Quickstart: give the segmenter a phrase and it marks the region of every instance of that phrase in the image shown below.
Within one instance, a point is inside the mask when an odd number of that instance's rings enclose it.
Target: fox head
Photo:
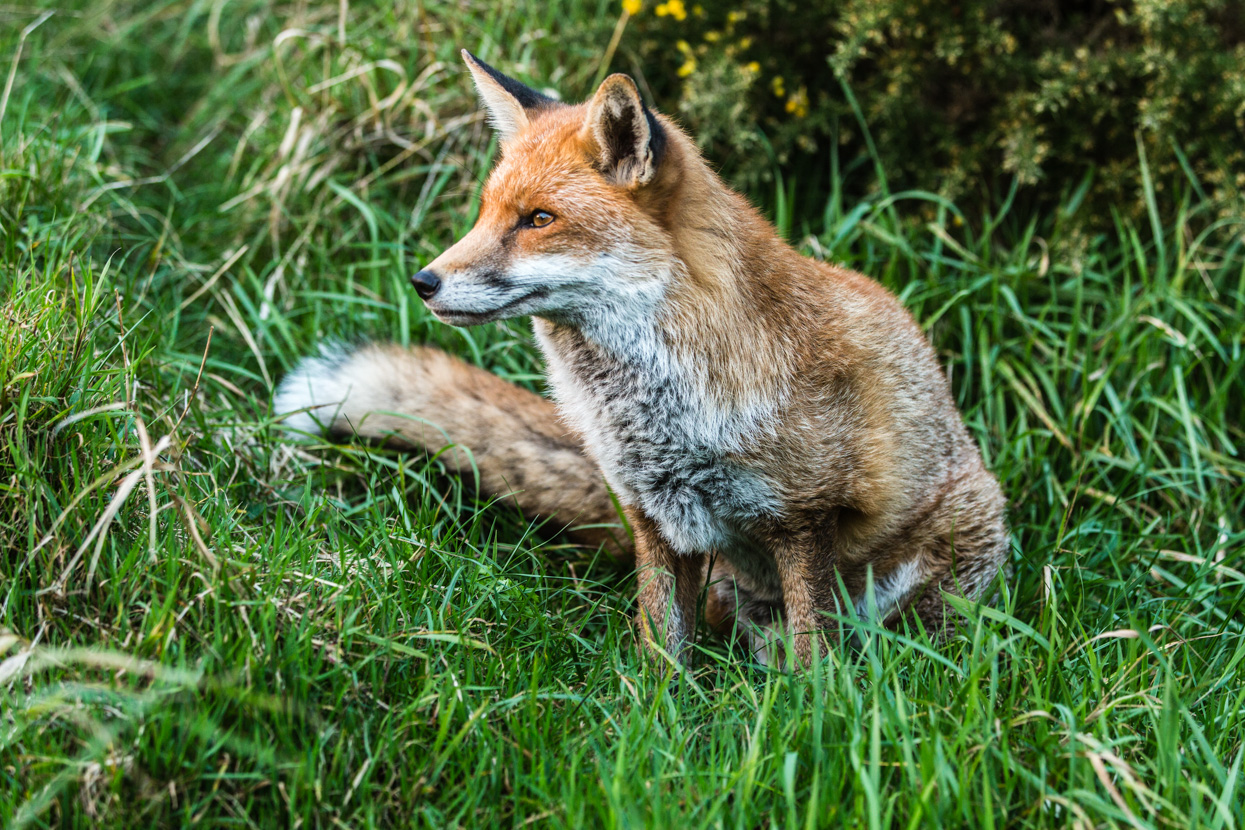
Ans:
[[[473,325],[510,317],[535,315],[557,322],[583,325],[602,314],[641,315],[658,303],[676,261],[666,213],[679,180],[677,128],[645,107],[631,78],[619,73],[606,78],[589,102],[573,106],[553,100],[496,71],[464,50],[463,56],[500,139],[501,157],[484,186],[478,220],[470,232],[411,279],[419,295],[438,319],[454,325]]]

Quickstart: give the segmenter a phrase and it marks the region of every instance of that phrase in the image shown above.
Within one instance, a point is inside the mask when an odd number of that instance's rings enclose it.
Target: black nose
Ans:
[[[434,272],[427,270],[422,270],[411,276],[411,281],[417,293],[422,299],[427,300],[433,297],[439,289],[441,284],[441,280]]]

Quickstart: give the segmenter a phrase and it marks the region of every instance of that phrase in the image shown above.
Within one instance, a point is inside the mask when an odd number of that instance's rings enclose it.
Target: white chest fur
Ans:
[[[659,527],[676,552],[691,553],[728,550],[745,543],[739,529],[751,519],[775,515],[780,504],[765,476],[730,459],[764,433],[772,416],[772,402],[726,408],[712,399],[701,376],[675,359],[656,331],[642,327],[610,331],[608,337],[590,339],[578,330],[537,325],[538,338],[545,353],[553,392],[565,417],[581,434],[622,503],[641,508]]]

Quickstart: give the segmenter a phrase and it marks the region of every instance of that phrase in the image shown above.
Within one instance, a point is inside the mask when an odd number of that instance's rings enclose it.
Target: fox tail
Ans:
[[[526,516],[547,519],[578,543],[604,549],[626,562],[634,556],[632,543],[620,524],[614,502],[595,463],[586,455],[582,443],[561,424],[551,401],[441,351],[429,347],[404,348],[394,345],[369,344],[359,347],[325,346],[319,355],[305,358],[279,383],[272,408],[288,429],[340,439],[357,437],[399,448],[438,453],[451,472],[470,478],[476,471],[482,495],[513,499]]]

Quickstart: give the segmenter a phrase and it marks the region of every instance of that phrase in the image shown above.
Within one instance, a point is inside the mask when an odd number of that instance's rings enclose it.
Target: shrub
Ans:
[[[957,0],[738,0],[728,5],[624,0],[629,27],[622,43],[662,104],[680,114],[708,151],[740,185],[752,189],[778,165],[807,173],[823,172],[835,141],[845,169],[864,168],[871,187],[881,186],[877,171],[883,169],[890,189],[921,188],[962,200],[996,202],[1016,185],[1022,197],[1050,204],[1096,171],[1085,194],[1096,218],[1110,217],[1109,205],[1134,214],[1143,212],[1145,168],[1159,191],[1190,181],[1226,213],[1241,213],[1245,174],[1245,14],[1235,0],[1134,0]]]

